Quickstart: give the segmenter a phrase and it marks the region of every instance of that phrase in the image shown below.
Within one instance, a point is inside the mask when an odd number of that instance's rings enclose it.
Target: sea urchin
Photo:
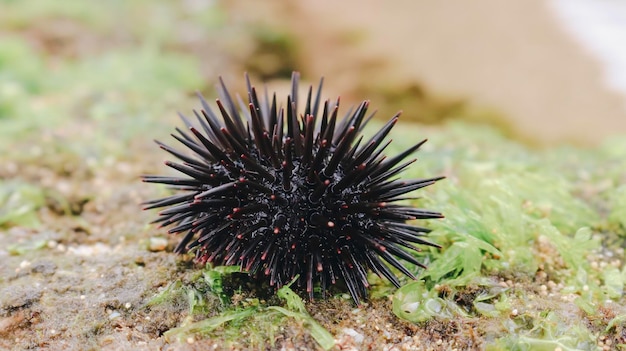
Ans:
[[[238,109],[221,79],[218,88],[221,98],[216,101],[221,119],[200,95],[203,111],[194,111],[200,130],[186,116],[180,115],[189,132],[178,129],[172,136],[193,152],[193,157],[157,141],[160,147],[182,161],[165,163],[185,176],[143,176],[143,182],[166,184],[178,191],[175,195],[147,202],[145,209],[165,207],[156,221],[163,226],[173,225],[169,233],[187,232],[174,251],[183,253],[194,249],[197,262],[221,265],[238,265],[258,278],[269,279],[269,285],[280,287],[298,276],[297,287],[305,287],[312,299],[314,286],[318,281],[323,296],[330,283],[344,285],[356,303],[367,295],[367,270],[386,277],[398,288],[399,282],[389,265],[415,280],[414,275],[397,258],[425,267],[406,249],[420,251],[414,244],[439,246],[423,239],[428,229],[408,224],[406,220],[442,218],[440,213],[411,207],[402,203],[407,193],[430,185],[444,177],[400,181],[396,176],[416,160],[403,161],[427,140],[421,141],[394,157],[388,158],[382,153],[391,141],[383,141],[397,121],[399,112],[366,142],[360,132],[372,116],[367,114],[369,102],[365,101],[338,120],[339,101],[326,100],[320,110],[322,79],[314,97],[310,86],[303,112],[298,112],[302,104],[298,97],[299,73],[292,75],[292,89],[285,106],[279,106],[275,95],[270,99],[266,90],[261,100],[247,77],[248,105],[238,97]]]

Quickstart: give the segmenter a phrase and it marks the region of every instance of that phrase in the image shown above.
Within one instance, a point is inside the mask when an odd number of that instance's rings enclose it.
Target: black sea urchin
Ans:
[[[297,287],[305,287],[312,299],[314,284],[319,282],[323,295],[329,284],[344,283],[355,302],[367,296],[367,269],[389,279],[397,288],[400,284],[388,264],[415,280],[414,276],[397,258],[422,266],[406,249],[420,251],[414,244],[439,246],[422,239],[428,229],[407,224],[406,220],[441,218],[441,213],[415,208],[399,203],[407,193],[430,185],[444,177],[401,181],[396,176],[416,160],[403,161],[427,140],[421,141],[395,157],[388,158],[382,154],[391,141],[382,142],[398,120],[398,113],[366,142],[359,134],[371,116],[366,117],[369,101],[364,101],[342,119],[337,118],[339,102],[324,101],[319,114],[322,79],[313,100],[310,86],[303,112],[299,112],[298,86],[299,74],[292,75],[292,89],[284,107],[278,105],[275,93],[271,100],[266,92],[261,100],[247,77],[248,105],[238,98],[239,110],[221,79],[218,89],[222,98],[216,101],[221,120],[201,96],[202,112],[194,112],[201,130],[197,129],[185,116],[180,115],[190,132],[178,129],[172,136],[195,154],[190,156],[157,141],[159,146],[183,162],[179,163],[166,161],[166,165],[186,175],[181,177],[144,175],[144,182],[167,184],[180,193],[146,203],[146,209],[169,207],[159,212],[161,226],[175,225],[168,233],[187,232],[174,251],[181,253],[195,249],[196,261],[221,265],[238,265],[258,278],[267,277],[271,286],[280,287],[298,276]]]

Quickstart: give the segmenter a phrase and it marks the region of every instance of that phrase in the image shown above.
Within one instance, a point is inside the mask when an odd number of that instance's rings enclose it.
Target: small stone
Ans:
[[[360,333],[351,328],[344,328],[343,331],[343,333],[350,336],[354,341],[354,342],[359,344],[363,342],[364,338],[364,336]]]
[[[134,262],[135,262],[136,265],[141,266],[145,266],[145,261],[143,257],[141,256],[137,256],[139,257],[136,257]]]
[[[167,246],[167,239],[160,237],[152,237],[154,238],[150,238],[149,245],[148,249],[150,250],[148,251],[155,252],[164,251]]]

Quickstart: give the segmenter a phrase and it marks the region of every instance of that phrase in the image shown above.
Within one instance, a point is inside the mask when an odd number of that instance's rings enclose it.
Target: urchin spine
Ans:
[[[268,276],[270,285],[280,287],[299,275],[298,286],[305,287],[312,299],[315,282],[319,282],[323,295],[330,284],[343,282],[356,303],[368,293],[367,269],[388,279],[397,287],[401,285],[388,264],[415,280],[414,275],[397,258],[425,267],[405,249],[420,251],[416,244],[439,247],[423,238],[429,229],[406,224],[407,220],[441,218],[441,213],[411,207],[401,203],[407,193],[430,185],[444,177],[402,181],[395,177],[415,161],[405,159],[420,148],[426,140],[421,141],[395,157],[388,158],[382,154],[391,141],[383,142],[398,120],[398,113],[367,141],[359,134],[373,115],[367,113],[369,102],[365,101],[338,119],[339,100],[321,102],[322,79],[314,97],[312,86],[308,91],[303,114],[298,114],[299,74],[293,73],[291,93],[285,106],[278,106],[275,93],[270,100],[266,89],[264,99],[260,99],[247,76],[248,105],[237,96],[238,108],[221,79],[218,89],[222,98],[216,100],[221,120],[200,95],[203,111],[194,113],[202,132],[184,115],[180,115],[189,132],[178,129],[172,136],[196,155],[190,156],[158,141],[160,147],[183,162],[179,163],[167,161],[166,165],[185,175],[184,177],[143,176],[145,182],[167,184],[181,194],[147,202],[146,209],[168,207],[160,212],[157,221],[163,226],[174,225],[168,233],[187,232],[174,251],[181,253],[194,249],[197,261],[222,265],[238,265],[258,277]]]

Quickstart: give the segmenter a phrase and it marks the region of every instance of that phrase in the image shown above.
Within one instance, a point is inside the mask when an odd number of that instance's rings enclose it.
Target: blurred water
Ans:
[[[604,70],[604,77],[607,85],[612,89],[626,96],[626,0],[550,0],[550,6],[566,29],[595,57],[602,62]]]

